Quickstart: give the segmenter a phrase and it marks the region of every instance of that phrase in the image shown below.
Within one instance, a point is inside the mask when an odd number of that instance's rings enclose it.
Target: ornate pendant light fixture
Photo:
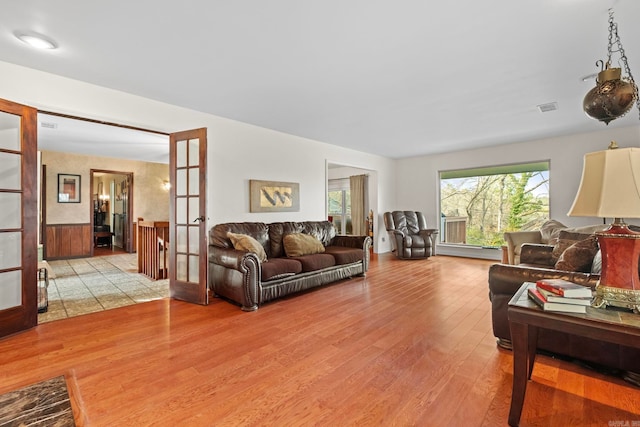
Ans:
[[[613,18],[613,10],[609,8],[609,21],[608,54],[606,64],[601,60],[597,61],[596,65],[602,68],[596,80],[596,87],[590,90],[585,97],[583,103],[583,109],[588,116],[597,120],[604,122],[608,125],[610,121],[623,116],[633,107],[635,101],[640,112],[640,101],[638,95],[638,88],[633,78],[617,29],[617,25]],[[613,52],[620,56],[618,62],[623,64],[626,76],[622,77],[622,69],[611,67],[612,56]],[[617,48],[613,50],[614,43]]]

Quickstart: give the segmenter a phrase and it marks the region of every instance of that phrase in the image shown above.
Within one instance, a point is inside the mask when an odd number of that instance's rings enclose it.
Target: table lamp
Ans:
[[[588,153],[584,156],[584,167],[578,192],[568,215],[609,218],[613,218],[613,222],[606,230],[596,233],[602,256],[602,266],[601,277],[596,287],[596,294],[593,305],[597,307],[610,306],[623,307],[640,312],[640,280],[639,276],[640,234],[629,229],[622,218],[640,218],[640,148],[619,148],[613,140],[608,149],[603,151]]]

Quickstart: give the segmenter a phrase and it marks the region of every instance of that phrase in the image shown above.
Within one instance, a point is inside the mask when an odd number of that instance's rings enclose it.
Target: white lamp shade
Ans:
[[[640,148],[619,148],[590,153],[584,155],[584,166],[581,180],[577,195],[569,212],[568,216],[580,216],[610,218],[640,218]]]

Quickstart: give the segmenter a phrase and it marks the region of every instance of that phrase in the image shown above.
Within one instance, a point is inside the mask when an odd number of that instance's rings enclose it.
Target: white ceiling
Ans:
[[[161,134],[134,130],[127,128],[40,113],[38,113],[38,146],[39,150],[57,151],[97,156],[121,158],[158,163],[169,163],[169,136]]]
[[[463,0],[457,1],[395,0],[334,0],[312,1],[290,0],[192,0],[183,2],[150,0],[95,2],[83,0],[22,0],[3,3],[0,21],[0,60],[38,69],[153,99],[353,149],[398,158],[605,129],[605,125],[584,116],[582,99],[595,82],[580,79],[597,71],[595,61],[606,57],[608,8],[613,6],[621,38],[632,70],[640,80],[640,0]],[[12,37],[15,30],[35,30],[56,40],[60,48],[53,51],[36,51]],[[628,115],[611,123],[610,127],[639,125],[638,110],[634,108]],[[541,114],[535,106],[553,101],[558,103],[559,110]]]

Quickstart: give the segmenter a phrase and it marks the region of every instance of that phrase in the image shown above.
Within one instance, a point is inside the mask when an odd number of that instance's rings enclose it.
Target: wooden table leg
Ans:
[[[528,353],[527,361],[528,365],[528,373],[527,380],[530,380],[532,373],[534,365],[537,349],[538,328],[536,327],[528,326],[528,341],[527,345],[528,345],[527,349]]]
[[[537,328],[520,323],[510,322],[510,327],[513,349],[513,382],[511,403],[508,421],[510,426],[518,426],[523,406],[527,383],[531,375],[535,358],[536,347],[537,343]]]

